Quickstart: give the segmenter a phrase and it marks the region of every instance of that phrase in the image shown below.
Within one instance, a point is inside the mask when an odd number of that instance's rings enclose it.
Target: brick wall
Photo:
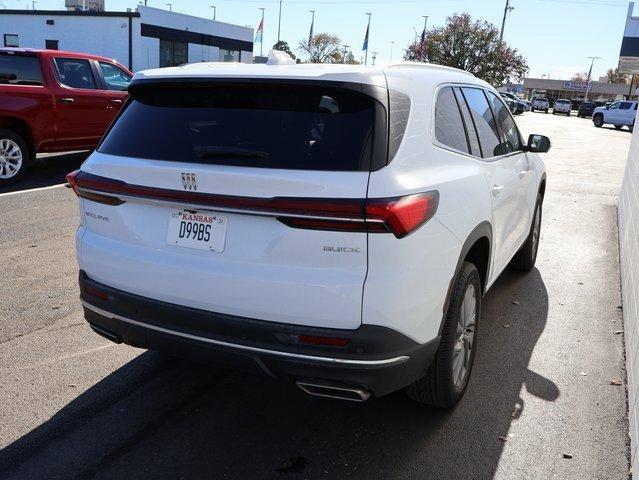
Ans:
[[[639,289],[639,127],[633,134],[619,202],[619,237],[620,245],[622,293],[623,305],[628,385],[629,418],[631,445],[631,458],[633,478],[639,478],[639,456],[637,446],[639,439],[638,431],[639,417]]]

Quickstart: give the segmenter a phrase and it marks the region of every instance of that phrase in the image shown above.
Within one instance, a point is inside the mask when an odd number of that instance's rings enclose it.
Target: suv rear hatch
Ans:
[[[288,80],[229,80],[213,81],[132,83],[131,98],[95,153],[84,164],[73,184],[83,197],[79,258],[81,267],[92,279],[121,290],[150,298],[209,311],[283,323],[350,329],[360,326],[362,291],[367,269],[367,235],[363,212],[370,170],[385,165],[387,152],[387,89],[368,85]]]

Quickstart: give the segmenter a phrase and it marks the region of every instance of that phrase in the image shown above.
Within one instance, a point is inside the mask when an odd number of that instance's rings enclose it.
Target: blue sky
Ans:
[[[515,9],[508,15],[504,39],[523,54],[530,66],[530,77],[548,74],[553,78],[566,78],[578,71],[586,71],[589,66],[588,56],[600,56],[593,70],[593,78],[603,75],[607,69],[617,65],[628,2],[624,0],[510,0]],[[457,12],[469,12],[473,18],[485,19],[500,27],[505,0],[283,0],[281,36],[295,49],[300,40],[308,38],[311,10],[315,10],[315,33],[324,32],[338,34],[346,45],[350,45],[356,58],[360,58],[366,23],[366,12],[372,12],[369,52],[378,51],[378,61],[388,61],[393,41],[393,59],[398,60],[414,37],[414,28],[420,33],[423,27],[423,15],[429,15],[428,26],[443,25],[447,16]],[[212,16],[210,5],[217,5],[217,20],[256,27],[259,21],[259,7],[265,7],[264,52],[277,40],[277,21],[279,0],[149,0],[147,5],[162,8],[168,8],[165,4],[172,1],[174,11],[208,17]],[[136,0],[106,0],[107,10],[123,10],[136,7]],[[30,8],[31,0],[0,0],[0,8]],[[36,9],[58,9],[63,7],[63,0],[37,0]],[[259,52],[259,43],[254,51]]]

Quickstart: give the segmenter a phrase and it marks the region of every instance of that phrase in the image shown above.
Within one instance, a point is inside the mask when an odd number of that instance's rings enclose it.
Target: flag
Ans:
[[[367,51],[368,49],[369,31],[370,24],[368,24],[367,27],[363,45],[362,50],[363,51]]]
[[[424,28],[421,35],[421,43],[423,44],[425,40],[426,35],[426,31],[425,28]]]
[[[257,29],[254,42],[262,42],[263,32],[263,20],[261,20]]]
[[[308,43],[309,49],[312,45],[313,36],[314,22],[314,17],[313,19],[310,28]]]

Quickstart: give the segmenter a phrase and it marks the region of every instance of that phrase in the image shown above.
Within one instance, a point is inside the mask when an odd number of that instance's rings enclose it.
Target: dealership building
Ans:
[[[3,47],[44,48],[83,52],[113,58],[133,71],[206,61],[253,63],[253,28],[226,23],[146,6],[139,4],[135,11],[117,12],[99,10],[18,10],[0,9],[0,39]]]
[[[525,97],[531,99],[537,96],[544,96],[554,101],[559,98],[563,98],[573,100],[583,100],[587,89],[589,99],[601,102],[616,100],[621,99],[636,98],[637,92],[636,86],[631,87],[629,84],[609,83],[597,81],[591,81],[589,85],[583,82],[577,82],[566,80],[545,79],[533,78],[525,78],[523,85],[523,93]]]

